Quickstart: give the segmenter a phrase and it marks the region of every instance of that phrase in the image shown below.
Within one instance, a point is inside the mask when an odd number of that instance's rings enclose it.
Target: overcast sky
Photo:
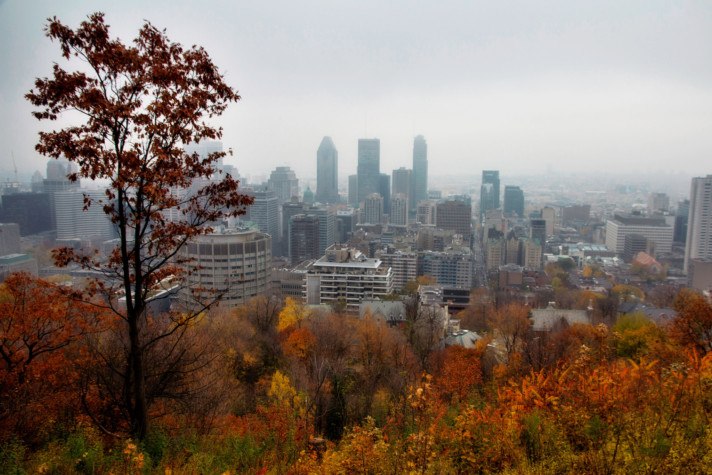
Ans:
[[[0,172],[10,169],[12,152],[21,172],[44,171],[46,160],[33,152],[38,126],[24,97],[35,77],[49,75],[52,61],[60,60],[58,48],[42,35],[46,17],[55,15],[74,28],[91,11],[104,11],[114,33],[126,41],[134,37],[144,18],[165,29],[173,41],[204,46],[243,99],[229,108],[220,120],[225,129],[223,143],[237,152],[230,162],[244,175],[266,175],[277,165],[290,165],[300,177],[315,176],[316,150],[323,135],[331,135],[339,151],[341,176],[355,172],[358,137],[381,138],[381,170],[388,173],[401,166],[411,167],[412,137],[422,133],[428,141],[431,174],[478,173],[485,167],[511,174],[560,168],[568,170],[679,171],[693,175],[712,174],[712,1],[629,0],[561,1],[387,1],[383,0],[265,1],[58,1],[0,0]]]

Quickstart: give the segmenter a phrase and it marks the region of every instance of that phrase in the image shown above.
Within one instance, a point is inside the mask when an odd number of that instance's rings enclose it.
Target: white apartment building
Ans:
[[[346,310],[353,313],[358,313],[359,303],[364,299],[382,298],[393,292],[393,274],[391,268],[385,265],[380,259],[367,257],[357,250],[338,244],[334,244],[327,249],[325,255],[308,266],[305,285],[305,300],[308,305],[332,304],[343,302],[346,306]]]

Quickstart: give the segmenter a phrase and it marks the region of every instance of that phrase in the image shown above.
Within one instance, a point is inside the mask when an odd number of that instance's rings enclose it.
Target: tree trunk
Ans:
[[[138,319],[135,315],[129,317],[130,350],[131,368],[133,375],[133,411],[131,411],[131,431],[133,436],[138,440],[143,440],[147,434],[148,426],[148,419],[146,397],[144,365],[143,364],[143,351],[140,343],[138,323]]]

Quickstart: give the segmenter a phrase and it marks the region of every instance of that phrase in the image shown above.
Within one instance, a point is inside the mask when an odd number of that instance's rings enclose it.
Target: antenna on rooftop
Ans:
[[[18,173],[16,164],[14,156],[14,151],[11,150],[11,156],[14,170],[14,174],[15,182],[18,182]]]

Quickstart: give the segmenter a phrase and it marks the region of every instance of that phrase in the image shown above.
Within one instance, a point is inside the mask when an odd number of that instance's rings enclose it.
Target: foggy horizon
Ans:
[[[22,175],[45,170],[46,159],[33,151],[41,124],[29,115],[32,109],[24,98],[35,78],[49,75],[53,61],[62,64],[58,47],[43,35],[46,18],[54,15],[73,28],[94,11],[104,11],[113,35],[130,42],[145,19],[166,30],[169,38],[185,46],[202,45],[243,100],[229,107],[218,123],[224,127],[223,144],[236,152],[225,160],[245,176],[267,176],[277,166],[290,166],[302,181],[316,176],[316,151],[323,136],[331,136],[339,153],[339,180],[356,171],[357,139],[375,137],[381,140],[381,173],[411,166],[413,138],[421,133],[427,141],[431,176],[478,175],[482,169],[499,169],[503,175],[541,174],[550,171],[576,173],[654,173],[702,176],[710,173],[709,159],[712,142],[712,6],[706,2],[610,1],[574,5],[564,1],[500,4],[456,2],[434,5],[424,2],[397,2],[384,5],[374,2],[309,2],[305,6],[284,2],[234,4],[224,1],[195,6],[189,2],[122,2],[121,6],[106,2],[34,2],[31,6],[19,1],[0,1],[1,60],[6,69],[0,80],[0,174],[12,171],[12,154]]]

